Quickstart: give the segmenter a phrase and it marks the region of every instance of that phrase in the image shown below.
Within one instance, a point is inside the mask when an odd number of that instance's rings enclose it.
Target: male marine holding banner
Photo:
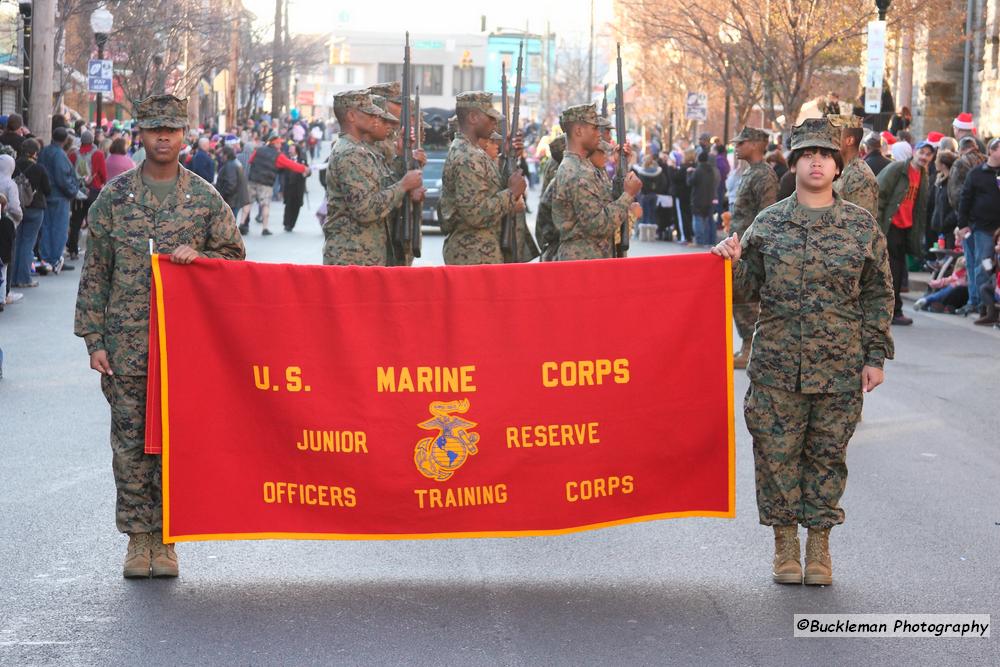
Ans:
[[[200,257],[242,260],[246,253],[230,207],[210,184],[178,164],[178,158],[187,124],[187,102],[170,95],[156,95],[137,103],[135,116],[147,157],[140,167],[125,172],[108,183],[89,210],[87,252],[79,287],[74,331],[85,340],[92,368],[101,373],[101,388],[111,408],[111,442],[114,474],[117,488],[116,521],[119,531],[130,535],[122,574],[126,577],[177,576],[179,571],[174,546],[162,542],[161,457],[145,454],[145,429],[148,340],[152,253],[169,254],[173,263],[188,264]]]
[[[845,521],[839,503],[847,481],[846,449],[861,414],[863,392],[870,392],[883,382],[883,361],[894,357],[890,326],[894,304],[886,240],[870,212],[843,200],[832,187],[844,164],[839,151],[841,133],[826,118],[808,120],[793,129],[791,160],[796,176],[796,193],[760,212],[740,239],[737,232],[717,245],[712,253],[732,260],[734,287],[761,304],[747,370],[751,383],[743,404],[747,426],[753,438],[757,501],[761,524],[772,526],[776,537],[772,576],[777,583],[821,585],[832,584],[832,566],[828,541],[830,528]],[[803,577],[798,530],[800,524],[808,529],[805,572]]]

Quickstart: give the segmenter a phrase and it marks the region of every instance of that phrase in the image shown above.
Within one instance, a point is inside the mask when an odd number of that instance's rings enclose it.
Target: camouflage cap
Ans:
[[[135,125],[140,128],[148,129],[161,127],[174,128],[187,128],[187,99],[180,99],[172,95],[153,95],[137,103],[135,107]]]
[[[499,133],[495,132],[493,132],[490,137],[489,139],[494,142],[500,142],[502,141],[502,137]]]
[[[599,115],[597,126],[602,130],[606,129],[610,129],[614,126],[610,119]]]
[[[560,117],[560,125],[565,125],[568,123],[582,122],[596,126],[600,126],[600,118],[597,113],[596,108],[594,104],[583,104],[569,107],[565,109]]]
[[[363,90],[358,90],[354,91],[348,91],[336,94],[334,98],[334,109],[342,109],[355,108],[369,115],[382,116],[383,110],[376,106],[373,102],[370,94]]]
[[[732,139],[732,143],[736,144],[747,141],[754,142],[765,142],[769,141],[769,135],[766,131],[762,129],[746,126],[742,128],[739,134]]]
[[[827,118],[806,119],[802,124],[793,127],[791,138],[791,149],[796,150],[804,148],[825,148],[840,151],[840,129],[833,126]]]
[[[564,151],[566,147],[566,134],[559,134],[551,140],[549,144],[550,150],[554,150],[560,152]]]
[[[401,104],[402,100],[401,89],[401,82],[397,81],[392,82],[378,83],[368,88],[367,92],[372,95],[378,95],[395,104]]]
[[[457,116],[450,116],[447,121],[447,127],[449,132],[457,132],[458,128],[458,121]]]
[[[598,144],[596,150],[604,153],[610,155],[613,149],[613,147],[611,143],[602,139]]]
[[[380,95],[371,95],[372,103],[380,109],[379,117],[391,123],[400,124],[400,120],[394,115],[389,112],[387,106],[387,99]]]
[[[831,114],[827,115],[827,118],[833,126],[845,129],[858,129],[862,128],[862,118],[851,113],[846,114]]]
[[[492,93],[480,91],[463,92],[456,96],[456,108],[474,109],[485,113],[491,117],[498,120],[501,118],[501,114],[493,107]]]

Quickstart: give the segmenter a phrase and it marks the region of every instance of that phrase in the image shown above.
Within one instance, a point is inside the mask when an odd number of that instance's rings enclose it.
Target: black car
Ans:
[[[445,161],[443,157],[428,156],[427,162],[423,168],[424,187],[426,188],[422,219],[424,225],[440,226],[440,220],[438,210],[441,194],[443,168]]]

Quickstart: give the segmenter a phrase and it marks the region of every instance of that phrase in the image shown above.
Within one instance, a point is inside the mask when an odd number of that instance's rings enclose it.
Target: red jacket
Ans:
[[[307,166],[299,163],[289,158],[289,157],[279,150],[275,165],[277,170],[286,169],[301,174],[306,171]],[[256,149],[249,159],[249,163],[252,164],[257,153]]]
[[[87,144],[80,147],[79,152],[84,155],[94,151],[94,154],[91,159],[91,169],[92,179],[90,187],[97,190],[101,190],[108,180],[105,157],[102,151],[95,149],[95,144]],[[77,153],[73,153],[70,157],[71,161],[75,166],[77,158]]]

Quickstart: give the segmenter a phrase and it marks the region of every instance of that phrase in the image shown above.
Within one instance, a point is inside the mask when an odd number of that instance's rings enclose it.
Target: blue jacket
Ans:
[[[39,154],[37,163],[45,169],[51,185],[51,194],[47,196],[47,200],[61,199],[70,200],[74,198],[79,190],[79,180],[66,152],[59,146],[49,144],[42,148]]]
[[[210,184],[214,183],[215,173],[215,160],[205,151],[198,149],[193,156],[189,166],[190,170],[202,178]]]

